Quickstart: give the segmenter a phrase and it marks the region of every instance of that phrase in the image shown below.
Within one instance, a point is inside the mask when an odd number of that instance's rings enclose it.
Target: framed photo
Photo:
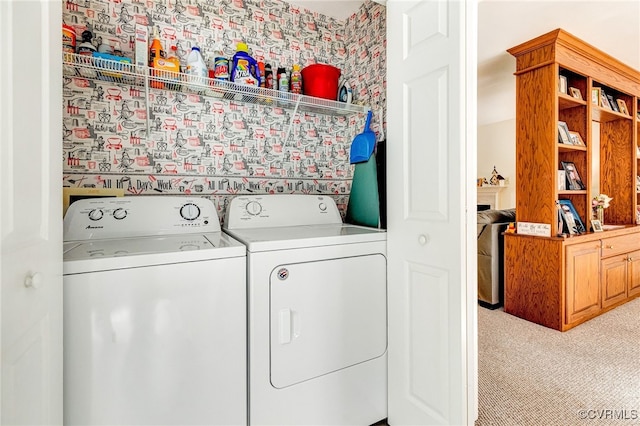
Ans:
[[[603,230],[601,222],[598,220],[594,219],[590,221],[592,226],[593,232],[602,232]]]
[[[600,105],[601,89],[602,88],[597,87],[593,87],[591,91],[591,100],[592,104],[596,105]]]
[[[564,227],[563,232],[572,235],[585,233],[586,229],[579,215],[575,209],[571,201],[562,199],[557,201],[559,202],[561,214],[564,223]]]
[[[612,110],[612,108],[607,97],[607,96],[604,91],[601,91],[600,99],[600,103],[599,105],[604,108]]]
[[[559,78],[559,92],[562,93],[567,94],[567,80],[566,76],[560,75]]]
[[[580,146],[586,146],[586,145],[580,135],[579,132],[573,131],[569,131],[569,132],[573,145]]]
[[[616,112],[621,112],[619,109],[618,104],[612,95],[607,94],[607,98],[612,110]]]
[[[563,144],[572,145],[573,145],[567,124],[563,121],[559,121],[558,124],[558,142]]]
[[[566,190],[566,172],[563,170],[558,170],[557,175],[558,173],[558,191],[562,191]]]
[[[578,99],[582,100],[583,98],[581,92],[578,88],[572,87],[570,87],[569,90],[570,95],[575,98]]]
[[[618,99],[616,100],[619,110],[619,112],[626,115],[630,115],[628,110],[627,107],[626,102],[622,99]]]
[[[563,169],[565,170],[567,182],[567,188],[570,190],[583,190],[586,188],[581,179],[576,168],[575,164],[572,162],[561,162]]]

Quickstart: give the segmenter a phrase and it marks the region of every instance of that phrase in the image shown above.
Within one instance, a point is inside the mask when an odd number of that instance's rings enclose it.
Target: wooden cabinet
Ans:
[[[626,255],[621,255],[601,260],[602,273],[601,277],[602,291],[602,298],[601,303],[603,308],[609,307],[626,299],[627,295],[628,269],[628,259]]]
[[[636,252],[640,249],[640,218],[640,73],[563,30],[558,29],[508,50],[516,59],[516,211],[518,221],[550,224],[551,237],[535,237],[511,234],[505,239],[505,311],[558,330],[566,330],[640,294],[640,261]],[[581,234],[563,235],[556,202],[569,199],[588,231]],[[592,199],[602,193],[614,198],[604,213],[605,233],[591,233]],[[558,173],[568,163],[572,163],[582,185],[563,186]],[[560,129],[564,123],[572,134],[562,139]]]
[[[569,324],[578,322],[592,317],[599,313],[601,306],[599,270],[600,270],[600,244],[598,240],[584,243],[567,246],[566,251],[566,319],[565,323]]]

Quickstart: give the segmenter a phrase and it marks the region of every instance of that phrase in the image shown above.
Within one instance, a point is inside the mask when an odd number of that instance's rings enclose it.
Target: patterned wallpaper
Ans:
[[[126,195],[169,194],[201,195],[214,199],[222,218],[231,196],[249,193],[320,193],[334,196],[342,212],[346,210],[353,169],[349,162],[349,143],[363,128],[365,117],[362,113],[345,117],[296,112],[273,105],[244,103],[183,91],[149,89],[148,97],[143,88],[65,74],[63,85],[63,135],[64,187],[123,188]],[[290,68],[295,62],[305,66],[317,62],[330,63],[340,68],[354,89],[354,101],[373,106],[374,112],[385,106],[385,49],[386,28],[384,7],[369,1],[355,15],[343,22],[276,0],[111,0],[69,0],[64,3],[63,21],[75,28],[78,35],[86,28],[94,33],[94,44],[119,42],[125,56],[133,58],[133,34],[136,24],[158,27],[165,49],[176,45],[179,58],[185,59],[193,45],[199,45],[206,60],[220,49],[230,58],[238,41],[246,41],[254,57],[272,65]],[[378,133],[380,126],[375,113],[372,128]]]

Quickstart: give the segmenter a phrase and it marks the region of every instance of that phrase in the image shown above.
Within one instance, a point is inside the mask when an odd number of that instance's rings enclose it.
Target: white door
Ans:
[[[428,1],[388,0],[387,5],[387,84],[388,232],[389,342],[389,423],[393,425],[473,424],[476,417],[477,386],[476,369],[476,268],[475,213],[476,141],[475,96],[476,66],[475,51],[476,7],[473,0],[452,0]]]
[[[34,1],[20,0],[16,1],[0,1],[0,115],[0,179],[1,285],[0,289],[1,335],[1,424],[6,425],[28,424],[33,425],[62,424],[62,264],[61,135],[62,121],[61,2],[46,0]]]

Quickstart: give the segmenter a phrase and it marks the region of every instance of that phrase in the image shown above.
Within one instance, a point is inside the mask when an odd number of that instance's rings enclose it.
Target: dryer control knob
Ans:
[[[89,212],[88,216],[90,220],[95,221],[102,219],[102,218],[104,215],[103,211],[99,209],[94,209]]]
[[[259,202],[255,201],[250,201],[246,206],[246,211],[251,215],[259,215],[262,211],[262,207]]]
[[[321,202],[319,205],[319,209],[322,211],[326,211],[327,209],[327,205],[325,203]]]
[[[187,220],[192,221],[196,219],[200,216],[200,208],[195,204],[191,203],[187,203],[182,206],[180,210],[181,217]]]
[[[118,220],[122,220],[123,219],[127,216],[127,212],[126,210],[122,208],[117,208],[113,213],[113,217]]]

